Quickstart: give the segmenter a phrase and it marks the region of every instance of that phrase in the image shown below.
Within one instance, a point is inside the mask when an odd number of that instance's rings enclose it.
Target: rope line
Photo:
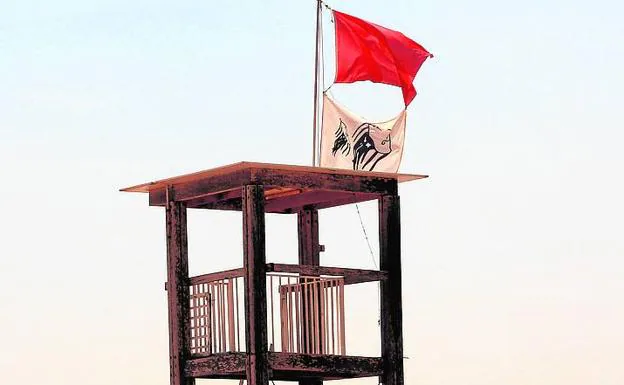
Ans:
[[[377,263],[376,263],[374,254],[371,246],[370,241],[365,228],[359,208],[358,204],[356,203],[355,205],[359,219],[364,236],[369,250],[372,262],[376,269],[378,269]]]

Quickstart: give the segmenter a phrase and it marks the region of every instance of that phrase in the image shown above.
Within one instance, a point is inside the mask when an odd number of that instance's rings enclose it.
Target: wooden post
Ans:
[[[320,266],[320,261],[319,230],[318,225],[318,211],[315,209],[305,209],[298,212],[298,234],[299,256],[299,264],[305,265]]]
[[[303,265],[320,266],[320,261],[319,227],[318,226],[318,211],[315,209],[305,209],[298,212],[298,234],[299,256],[299,264]],[[308,311],[308,317],[304,316],[302,320],[302,348],[298,349],[303,353],[311,353],[314,349],[312,340],[308,344],[308,339],[314,331],[314,311]],[[316,379],[299,380],[299,385],[321,385],[323,381]],[[306,297],[302,296],[301,306],[310,306],[310,304],[306,304]],[[310,346],[312,351],[306,351],[306,346]]]
[[[247,385],[268,385],[269,380],[268,367],[267,313],[266,284],[265,228],[264,211],[264,187],[259,185],[245,185],[242,190],[243,236],[244,255],[245,311],[246,321],[245,328],[247,356],[246,369]]]
[[[184,203],[175,201],[173,188],[167,188],[166,223],[167,253],[167,287],[168,307],[170,362],[170,385],[194,385],[194,379],[185,377],[184,372],[185,363],[190,356],[190,297],[188,284],[188,253],[186,207]]]
[[[381,349],[383,364],[383,373],[381,382],[385,385],[404,385],[403,356],[402,313],[401,264],[400,208],[400,200],[398,195],[384,195],[379,200],[379,230],[380,252],[380,270],[388,272],[388,280],[382,280],[380,284],[381,314]]]
[[[314,209],[303,209],[297,213],[298,225],[298,242],[299,256],[298,261],[299,265],[320,266],[319,238],[318,219],[318,211]],[[298,348],[300,353],[314,353],[314,338],[310,338],[314,332],[314,312],[311,308],[312,302],[308,300],[308,295],[303,293],[311,293],[309,288],[313,285],[302,285],[302,294],[300,307],[308,311],[302,311],[303,317],[301,326],[302,332],[302,346]],[[300,279],[300,284],[304,284],[306,280]]]

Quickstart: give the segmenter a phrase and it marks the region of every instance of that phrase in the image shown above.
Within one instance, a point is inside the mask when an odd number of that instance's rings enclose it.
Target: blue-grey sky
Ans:
[[[146,196],[118,193],[120,187],[244,160],[300,164],[310,163],[315,2],[311,0],[220,1],[4,1],[0,1],[0,300],[0,371],[3,383],[54,384],[168,383],[168,355],[166,330],[164,212],[147,206]],[[431,178],[402,186],[406,383],[425,385],[621,385],[624,381],[624,280],[624,186],[619,175],[624,165],[622,103],[624,57],[622,5],[609,1],[409,1],[334,0],[331,7],[406,33],[436,55],[424,65],[415,82],[419,93],[409,110],[403,172],[431,174]],[[198,274],[241,265],[240,217],[232,213],[193,212],[189,215],[191,274]],[[322,264],[373,268],[354,206],[321,213],[321,241],[328,246]],[[361,115],[385,119],[401,106],[400,89],[361,83],[332,87],[335,97]],[[361,337],[377,333],[371,289],[351,296],[346,345],[363,354],[375,354],[378,341]],[[294,262],[296,258],[295,218],[268,216],[268,260]],[[376,242],[376,205],[364,204],[360,208],[372,241]],[[327,81],[332,78],[331,23],[325,19]]]

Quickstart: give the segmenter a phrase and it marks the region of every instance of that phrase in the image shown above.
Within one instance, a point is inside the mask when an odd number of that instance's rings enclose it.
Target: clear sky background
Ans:
[[[198,1],[0,0],[0,370],[2,383],[61,385],[168,384],[168,362],[165,279],[164,212],[147,206],[147,196],[117,192],[121,187],[244,160],[300,164],[310,164],[315,6],[314,0]],[[431,178],[402,186],[406,385],[620,385],[624,383],[624,190],[621,174],[623,167],[624,9],[617,1],[488,1],[336,0],[329,3],[337,9],[404,32],[437,56],[424,65],[415,83],[419,92],[409,111],[403,172],[431,174]],[[191,274],[198,274],[241,265],[240,217],[234,213],[193,212],[189,215]],[[328,246],[322,264],[374,268],[353,206],[321,213],[321,241]],[[333,87],[335,97],[356,112],[375,118],[389,118],[401,107],[400,90],[390,87],[366,84]],[[347,347],[357,353],[376,353],[378,346],[373,288],[349,297]],[[293,262],[297,259],[295,218],[268,216],[268,260]],[[372,241],[377,242],[376,205],[367,203],[360,208]],[[326,20],[328,80],[331,76],[331,24]],[[357,382],[375,385],[374,379]]]

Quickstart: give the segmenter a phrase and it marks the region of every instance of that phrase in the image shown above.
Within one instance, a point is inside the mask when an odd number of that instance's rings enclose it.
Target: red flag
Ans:
[[[344,13],[333,11],[336,35],[336,83],[349,83],[368,80],[372,82],[386,84],[401,87],[405,104],[409,105],[416,95],[416,91],[412,83],[418,71],[426,59],[433,56],[419,44],[397,31],[391,30]]]

